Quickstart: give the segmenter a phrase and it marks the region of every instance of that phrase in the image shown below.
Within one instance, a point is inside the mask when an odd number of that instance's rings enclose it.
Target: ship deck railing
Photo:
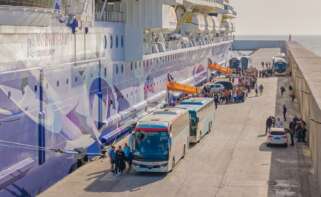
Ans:
[[[101,16],[101,13],[100,12],[96,12],[95,15],[96,21],[103,22],[125,22],[125,13],[120,11],[106,11],[108,12],[104,12]]]
[[[216,37],[210,40],[194,41],[190,41],[187,43],[182,43],[181,41],[177,40],[173,40],[161,42],[157,42],[147,43],[144,44],[144,54],[145,56],[167,52],[173,52],[176,50],[187,49],[200,46],[205,46],[209,45],[226,41],[233,40],[233,36],[226,36],[222,37]]]
[[[54,0],[0,0],[0,6],[17,6],[32,7],[43,8],[50,9],[54,9]],[[63,6],[65,3],[65,1],[63,0],[62,3]]]

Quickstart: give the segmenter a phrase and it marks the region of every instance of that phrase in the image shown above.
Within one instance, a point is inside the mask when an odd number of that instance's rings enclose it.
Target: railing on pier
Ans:
[[[0,0],[0,7],[1,5],[14,6],[20,6],[31,7],[48,8],[53,9],[54,7],[54,0]]]

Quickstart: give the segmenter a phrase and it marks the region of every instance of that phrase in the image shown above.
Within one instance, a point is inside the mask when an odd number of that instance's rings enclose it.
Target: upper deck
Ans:
[[[107,1],[95,0],[24,0],[0,0],[0,25],[25,26],[49,26],[61,24],[68,24],[73,17],[76,17],[82,25],[90,26],[94,25],[94,21],[105,22],[125,22],[125,14],[123,10],[122,1],[120,0],[111,0]]]

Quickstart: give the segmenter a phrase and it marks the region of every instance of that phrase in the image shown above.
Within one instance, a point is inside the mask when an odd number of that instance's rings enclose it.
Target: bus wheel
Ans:
[[[171,170],[172,172],[175,167],[175,158],[173,158],[172,161],[172,166]]]
[[[184,158],[186,153],[186,145],[184,145],[183,149],[183,153],[182,158]]]
[[[212,130],[212,122],[209,123],[209,128],[208,132],[209,134]]]

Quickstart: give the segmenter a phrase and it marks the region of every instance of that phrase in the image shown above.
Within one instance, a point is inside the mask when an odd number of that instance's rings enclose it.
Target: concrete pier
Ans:
[[[319,183],[319,187],[321,187],[321,58],[312,52],[308,50],[299,44],[295,42],[288,43],[287,51],[289,58],[290,65],[292,70],[292,80],[294,81],[294,85],[297,101],[299,106],[299,110],[302,117],[308,126],[308,145],[311,151],[313,163],[313,173],[317,179]]]
[[[256,97],[252,93],[245,103],[220,106],[216,112],[214,130],[198,144],[191,148],[183,160],[178,163],[173,172],[166,175],[154,174],[137,174],[132,172],[121,176],[113,176],[109,171],[109,160],[97,160],[81,168],[40,195],[44,197],[71,197],[101,197],[105,196],[150,197],[181,197],[195,196],[206,197],[244,197],[291,196],[295,197],[300,196],[304,197],[317,196],[318,194],[311,177],[310,171],[309,154],[304,154],[306,150],[304,145],[300,144],[293,147],[283,148],[270,148],[266,146],[265,125],[266,118],[271,115],[280,116],[282,104],[287,103],[289,110],[289,117],[297,113],[298,105],[290,102],[288,97],[281,98],[278,92],[279,86],[291,83],[288,78],[260,78],[259,83],[264,85],[265,89],[262,96]],[[259,61],[268,61],[279,51],[272,49],[262,49],[253,54],[253,58]]]

